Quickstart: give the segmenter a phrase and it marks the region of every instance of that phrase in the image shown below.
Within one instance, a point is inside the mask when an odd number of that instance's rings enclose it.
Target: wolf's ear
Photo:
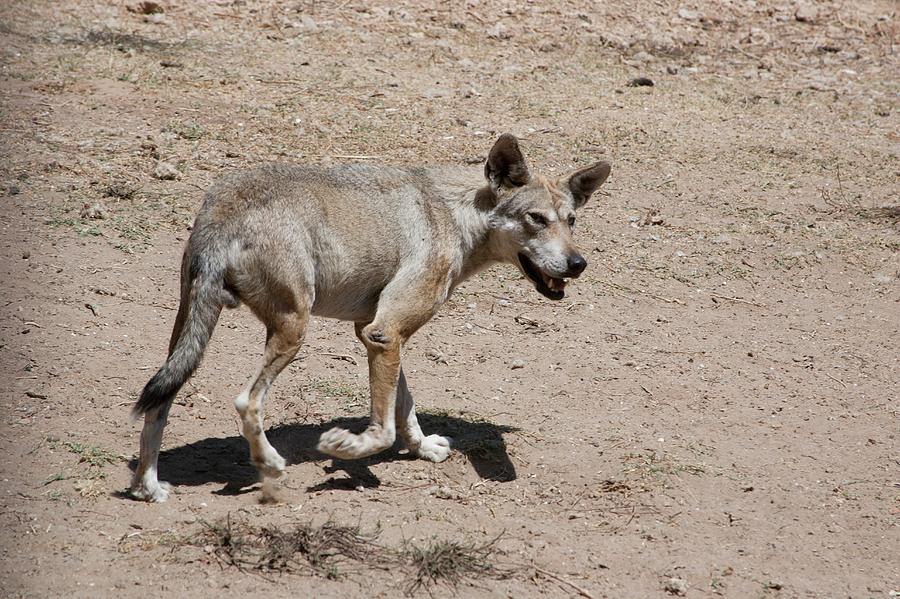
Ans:
[[[611,167],[609,162],[601,161],[589,166],[581,169],[571,174],[565,182],[571,192],[575,202],[575,209],[581,208],[595,191],[600,187],[610,174]]]
[[[504,133],[496,141],[489,154],[484,168],[485,176],[495,193],[502,188],[512,188],[527,184],[531,178],[526,161],[519,147],[516,137],[508,133]]]

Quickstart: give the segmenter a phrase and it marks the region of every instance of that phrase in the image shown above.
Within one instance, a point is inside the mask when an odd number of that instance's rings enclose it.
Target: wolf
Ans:
[[[197,216],[181,262],[180,301],[165,363],[144,386],[133,412],[144,417],[138,464],[129,490],[134,498],[155,502],[166,501],[172,485],[158,480],[157,465],[163,432],[174,396],[199,365],[222,309],[246,304],[267,329],[262,364],[234,402],[251,457],[263,480],[282,476],[287,462],[268,442],[263,425],[263,406],[271,385],[299,351],[310,314],[354,322],[356,335],[367,350],[371,407],[368,427],[358,435],[336,426],[319,436],[318,451],[341,460],[362,458],[392,447],[398,435],[411,454],[438,463],[448,458],[452,440],[436,434],[425,435],[419,425],[400,361],[405,342],[434,315],[461,282],[496,262],[515,265],[540,294],[554,301],[564,298],[567,281],[583,273],[588,263],[572,241],[577,212],[608,177],[611,166],[603,160],[558,178],[532,174],[515,136],[503,133],[495,142],[482,167],[392,167],[354,164],[333,167],[269,165],[228,176],[209,189]]]

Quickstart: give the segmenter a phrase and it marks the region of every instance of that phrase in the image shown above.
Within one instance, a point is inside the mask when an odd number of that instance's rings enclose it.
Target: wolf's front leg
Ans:
[[[400,361],[401,339],[395,334],[389,334],[374,326],[372,323],[364,327],[357,326],[357,334],[367,346],[371,403],[370,423],[366,430],[357,435],[341,428],[335,427],[321,435],[317,448],[321,452],[340,459],[358,459],[372,455],[392,446],[396,438],[395,409],[398,380],[400,373]]]
[[[407,385],[405,376],[401,367],[398,381],[396,403],[396,419],[399,435],[411,453],[421,458],[434,462],[442,462],[449,456],[451,448],[451,439],[436,434],[425,436],[420,427],[416,416],[414,402]]]
[[[396,437],[396,415],[398,392],[401,376],[401,349],[410,336],[430,319],[449,294],[449,259],[433,260],[399,271],[392,282],[382,291],[374,319],[370,323],[356,323],[356,335],[367,348],[371,402],[371,414],[369,427],[359,435],[335,427],[321,436],[317,448],[321,452],[341,459],[354,459],[369,456],[392,446]],[[414,429],[418,436],[419,449],[438,443],[423,437],[416,421]],[[401,411],[403,415],[412,414],[415,420],[410,397],[408,407]],[[401,428],[405,436],[409,431],[408,421],[405,417]],[[410,396],[403,380],[404,397]]]

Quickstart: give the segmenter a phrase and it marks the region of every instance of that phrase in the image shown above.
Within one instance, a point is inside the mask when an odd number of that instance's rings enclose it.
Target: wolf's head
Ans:
[[[515,137],[504,133],[493,146],[485,164],[485,176],[490,186],[490,222],[493,246],[500,260],[516,265],[542,295],[554,300],[563,299],[567,279],[578,277],[588,265],[574,244],[573,237],[577,212],[610,174],[610,164],[602,161],[558,178],[551,178],[531,174]]]

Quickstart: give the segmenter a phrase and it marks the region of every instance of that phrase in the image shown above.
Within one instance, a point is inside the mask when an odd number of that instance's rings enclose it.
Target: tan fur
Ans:
[[[566,196],[564,194],[558,187],[556,181],[552,181],[543,175],[537,175],[536,179],[546,191],[551,200],[554,210],[559,211],[563,206],[566,200]]]

